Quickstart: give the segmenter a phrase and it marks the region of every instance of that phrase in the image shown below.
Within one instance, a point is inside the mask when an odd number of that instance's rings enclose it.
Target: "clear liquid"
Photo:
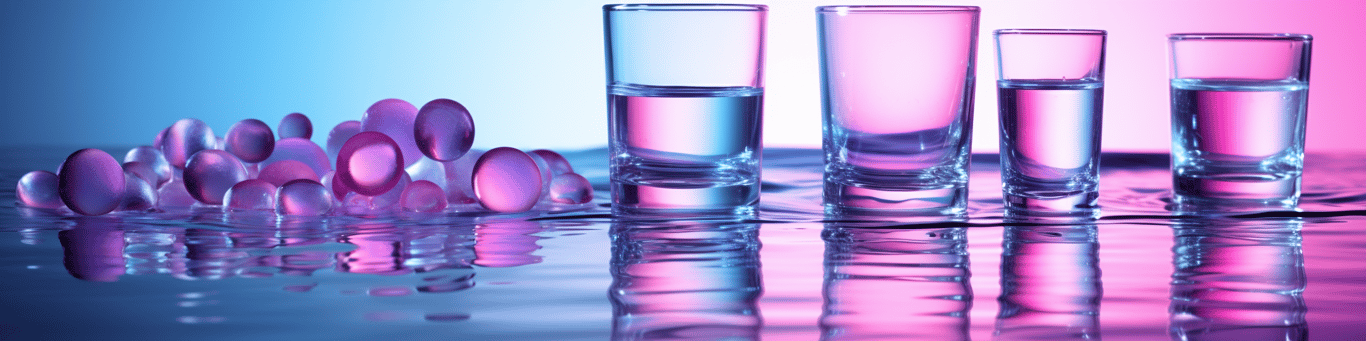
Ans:
[[[1234,200],[1239,203],[1258,203],[1282,205],[1294,205],[1298,200],[1302,165],[1308,84],[1301,82],[1229,80],[1199,80],[1173,79],[1172,84],[1172,121],[1174,190],[1178,200],[1194,202]]]
[[[751,87],[663,87],[628,85],[615,85],[609,89],[611,129],[611,171],[614,207],[618,213],[665,214],[669,213],[730,214],[751,213],[758,200],[759,191],[762,114],[762,89]]]
[[[1094,81],[1004,81],[998,81],[1002,162],[1002,179],[1006,203],[1009,207],[1035,210],[1066,211],[1091,209],[1095,207],[1098,196],[1098,167],[1099,163],[1103,83]]]

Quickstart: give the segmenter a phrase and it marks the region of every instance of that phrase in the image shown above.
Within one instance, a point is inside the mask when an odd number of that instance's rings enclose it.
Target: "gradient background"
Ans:
[[[369,105],[384,98],[402,98],[418,106],[437,97],[457,100],[469,107],[477,123],[476,149],[503,146],[573,150],[606,146],[607,132],[601,4],[588,1],[203,1],[135,0],[130,1],[0,0],[0,116],[0,146],[130,146],[149,143],[160,130],[183,116],[201,118],[220,135],[241,118],[258,118],[274,127],[284,115],[299,111],[314,120],[314,140],[323,144],[331,127],[344,120],[358,120]],[[1166,34],[1177,32],[1288,32],[1313,34],[1314,43],[1307,150],[1314,151],[1366,151],[1359,114],[1366,111],[1365,91],[1354,79],[1366,77],[1366,24],[1366,0],[1295,1],[1235,0],[1181,1],[1005,0],[997,1],[859,2],[863,4],[958,4],[982,6],[974,152],[997,151],[994,49],[990,33],[997,28],[1088,28],[1109,30],[1103,148],[1108,151],[1166,151],[1170,150]],[[806,1],[757,1],[770,5],[765,138],[768,147],[820,147],[821,136],[815,6],[841,3]]]

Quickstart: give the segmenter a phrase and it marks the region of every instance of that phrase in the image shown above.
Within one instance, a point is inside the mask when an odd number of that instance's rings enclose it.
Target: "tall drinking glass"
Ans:
[[[831,214],[961,214],[966,206],[979,8],[970,6],[825,6],[817,8],[821,63],[825,164],[825,204]]]
[[[1303,160],[1311,45],[1312,36],[1304,34],[1257,34],[1218,33],[1214,34],[1174,34],[1169,36],[1171,60],[1172,164],[1174,197],[1179,209],[1293,208],[1298,203]]]
[[[1007,212],[1029,214],[1097,214],[1104,66],[1106,32],[1101,30],[1041,29],[1005,29],[995,31],[998,65],[998,87],[1003,195]]]
[[[760,5],[696,4],[626,4],[604,6],[609,113],[609,147],[613,212],[623,215],[751,215],[759,200],[763,81],[764,37],[767,6]]]

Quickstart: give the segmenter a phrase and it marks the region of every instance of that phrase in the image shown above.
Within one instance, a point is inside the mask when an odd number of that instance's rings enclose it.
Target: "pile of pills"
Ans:
[[[583,204],[592,201],[592,184],[575,172],[565,157],[551,150],[521,151],[507,146],[485,151],[471,150],[475,132],[473,119],[464,105],[449,99],[435,99],[420,108],[400,99],[384,99],[369,107],[360,121],[343,121],[329,132],[325,149],[311,141],[312,123],[303,113],[288,114],[273,131],[261,120],[247,119],[236,123],[220,138],[204,122],[191,118],[181,119],[160,132],[151,146],[139,146],[128,151],[121,162],[99,149],[82,149],[70,155],[56,172],[31,171],[17,182],[17,201],[27,207],[68,210],[81,215],[101,215],[116,211],[151,211],[204,206],[221,206],[223,210],[271,210],[280,215],[323,216],[337,214],[371,215],[397,211],[418,212],[443,212],[461,209],[509,213],[529,211],[541,204]]]

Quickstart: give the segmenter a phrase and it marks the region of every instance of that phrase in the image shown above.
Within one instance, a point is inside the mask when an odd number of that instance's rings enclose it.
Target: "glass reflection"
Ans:
[[[994,335],[1002,340],[1088,340],[1100,338],[1099,321],[1099,304],[1102,294],[1096,225],[1080,226],[1007,226],[1004,230],[1001,276],[1000,310],[997,317]]]
[[[965,230],[961,228],[901,230],[865,229],[828,225],[822,234],[826,244],[824,289],[824,310],[819,322],[823,340],[901,340],[905,339],[968,340],[969,315],[972,299]]]
[[[1306,307],[1302,294],[1306,284],[1299,220],[1235,221],[1212,219],[1179,224],[1175,227],[1174,266],[1170,312],[1170,333],[1174,340],[1302,340],[1307,338]]]
[[[725,339],[730,340],[758,340],[762,320],[756,304],[762,290],[759,257],[758,224],[688,222],[656,225],[628,223],[614,223],[611,233],[613,257],[611,261],[612,284],[608,294],[613,306],[613,340]]]

